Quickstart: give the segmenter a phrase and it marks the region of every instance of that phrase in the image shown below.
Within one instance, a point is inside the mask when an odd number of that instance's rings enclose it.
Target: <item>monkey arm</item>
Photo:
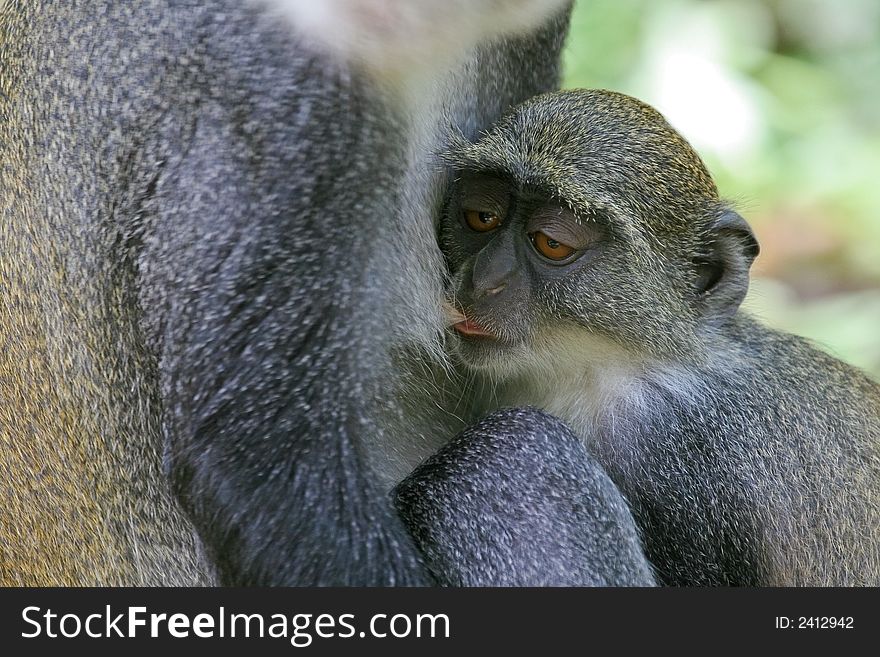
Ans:
[[[364,330],[381,301],[366,291],[366,261],[382,231],[364,232],[356,227],[388,202],[379,183],[365,158],[350,162],[333,176],[289,178],[305,161],[346,160],[347,152],[376,152],[387,138],[386,124],[364,110],[369,104],[355,87],[332,89],[339,80],[329,79],[321,101],[312,99],[306,123],[294,121],[304,104],[293,79],[267,122],[297,127],[283,133],[238,125],[236,115],[247,103],[247,82],[235,80],[243,95],[202,104],[179,160],[170,162],[154,190],[138,265],[146,336],[157,354],[168,462],[173,484],[226,584],[397,585],[429,582],[409,537],[363,463],[360,437],[380,430],[370,408],[380,396],[378,373],[388,371],[383,336]],[[352,122],[338,126],[333,139],[305,141],[300,135],[320,133],[343,102]],[[279,87],[294,73],[278,70]]]
[[[397,490],[397,505],[435,577],[443,584],[461,586],[561,586],[653,586],[653,571],[643,554],[635,524],[623,496],[575,435],[555,418],[535,409],[498,411],[465,431],[416,470]]]

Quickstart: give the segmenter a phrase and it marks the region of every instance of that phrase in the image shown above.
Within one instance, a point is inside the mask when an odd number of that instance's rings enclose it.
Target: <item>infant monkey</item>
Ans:
[[[629,501],[649,559],[662,583],[693,585],[880,585],[880,386],[863,373],[828,356],[801,339],[764,327],[740,311],[759,246],[747,222],[720,200],[713,179],[695,151],[653,108],[626,95],[605,91],[572,90],[538,96],[515,108],[474,144],[458,138],[445,155],[457,178],[439,234],[450,273],[449,295],[461,315],[453,326],[452,353],[471,381],[475,416],[502,406],[536,405],[560,417],[579,435]]]

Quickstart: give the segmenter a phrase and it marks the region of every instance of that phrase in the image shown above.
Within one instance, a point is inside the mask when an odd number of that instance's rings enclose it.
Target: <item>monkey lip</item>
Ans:
[[[454,329],[463,336],[474,337],[489,338],[497,340],[498,336],[483,327],[473,320],[466,318],[465,319],[453,325],[452,328]]]

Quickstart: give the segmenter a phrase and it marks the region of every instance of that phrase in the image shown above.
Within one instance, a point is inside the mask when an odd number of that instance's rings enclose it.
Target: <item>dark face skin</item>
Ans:
[[[521,187],[502,176],[464,172],[456,184],[441,232],[441,241],[452,275],[449,290],[454,304],[468,318],[453,327],[458,337],[456,348],[463,362],[476,369],[510,369],[513,361],[524,361],[536,352],[536,344],[547,337],[548,329],[565,323],[566,319],[578,324],[583,313],[576,307],[569,307],[573,282],[578,287],[589,286],[607,241],[608,227],[600,221],[578,218],[566,207],[540,190]]]

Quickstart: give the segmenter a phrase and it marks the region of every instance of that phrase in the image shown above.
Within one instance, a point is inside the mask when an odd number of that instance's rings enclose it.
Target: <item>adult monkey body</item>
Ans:
[[[459,176],[440,238],[454,275],[450,289],[466,317],[457,326],[456,351],[486,393],[476,412],[504,405],[535,404],[561,417],[581,436],[629,500],[651,562],[663,583],[699,585],[880,585],[880,384],[796,338],[764,328],[738,310],[748,286],[748,270],[759,249],[746,222],[719,200],[716,188],[699,157],[656,111],[634,99],[607,91],[567,91],[537,97],[512,111],[474,144],[462,141],[447,154]],[[408,494],[428,499],[432,484],[422,482]]]
[[[433,348],[440,325],[439,251],[433,248],[432,210],[443,181],[424,172],[441,127],[449,120],[470,136],[493,121],[508,106],[556,85],[559,53],[568,17],[565,8],[538,25],[555,1],[523,20],[534,27],[524,37],[488,42],[478,55],[467,55],[468,44],[454,43],[439,58],[420,53],[414,71],[394,67],[382,83],[307,46],[264,4],[297,8],[293,2],[256,3],[155,0],[137,1],[4,2],[0,30],[0,444],[3,508],[0,514],[0,581],[17,584],[189,584],[215,581],[238,584],[540,583],[516,578],[521,559],[541,557],[475,545],[485,564],[454,563],[465,575],[427,571],[366,461],[382,462],[380,450],[436,432],[429,390],[411,389],[402,351]],[[553,506],[558,471],[541,480],[528,444],[535,426],[561,446],[570,481],[586,475],[609,487],[562,428],[535,412],[499,419],[510,440],[481,448],[524,470],[504,473],[507,481],[528,477],[533,494]],[[554,583],[580,583],[565,567],[587,543],[550,545],[558,551]],[[458,2],[468,25],[496,25],[492,3]],[[184,514],[166,489],[160,458],[162,451]],[[478,487],[499,477],[489,467],[465,479]],[[404,33],[397,43],[420,43],[418,35]],[[605,518],[626,513],[614,501]],[[633,571],[644,577],[644,566],[635,554]]]

